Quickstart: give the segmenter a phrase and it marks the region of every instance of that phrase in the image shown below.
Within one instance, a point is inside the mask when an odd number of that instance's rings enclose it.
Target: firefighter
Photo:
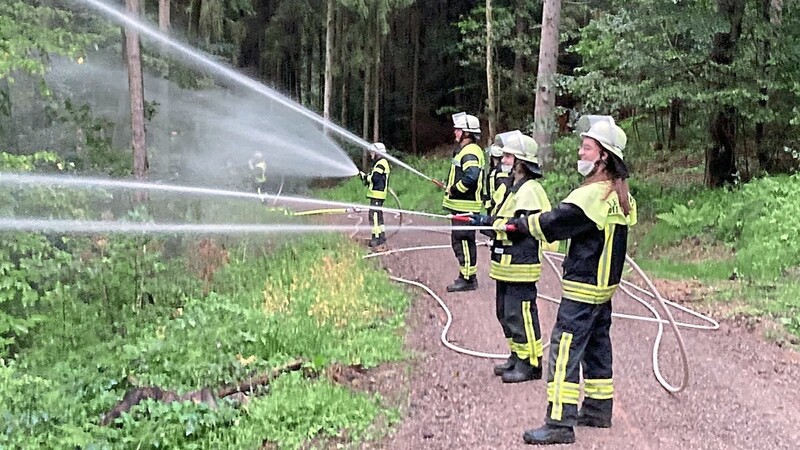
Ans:
[[[495,366],[494,372],[505,383],[516,383],[542,378],[542,341],[536,301],[537,295],[536,283],[540,278],[542,257],[539,242],[531,234],[512,231],[495,231],[491,253],[490,277],[496,281],[496,314],[510,347],[510,357],[505,363]],[[533,138],[516,130],[497,135],[496,141],[503,154],[501,163],[512,167],[513,183],[508,194],[497,206],[494,215],[472,215],[470,223],[474,225],[491,226],[497,230],[505,230],[507,223],[515,218],[525,217],[551,209],[550,203],[542,187],[537,180],[542,177],[542,171],[537,158],[538,146]]]
[[[481,195],[484,178],[484,151],[475,143],[479,140],[481,131],[479,121],[477,117],[461,112],[452,116],[456,146],[451,164],[446,185],[446,192],[442,204],[445,209],[454,214],[479,213],[482,207]],[[446,288],[448,292],[468,291],[477,289],[477,252],[475,231],[453,230],[451,234],[451,244],[460,268],[459,275],[453,283]],[[452,220],[453,226],[463,225],[463,222]]]
[[[266,185],[267,179],[266,175],[267,165],[262,153],[256,150],[248,162],[250,170],[254,173],[256,191],[260,195],[265,195],[267,192]]]
[[[503,150],[498,144],[492,144],[488,149],[489,161],[486,178],[484,182],[482,198],[484,202],[484,207],[487,214],[494,215],[494,209],[497,205],[504,197],[513,182],[513,175],[510,173],[512,168],[507,164],[502,164]]]
[[[628,171],[622,158],[627,137],[610,116],[588,116],[578,121],[582,139],[577,169],[585,178],[581,186],[574,190],[553,211],[537,213],[511,222],[519,229],[525,230],[541,241],[570,240],[563,266],[562,299],[550,340],[547,392],[548,403],[544,426],[523,432],[525,443],[543,445],[575,442],[574,426],[611,427],[614,388],[612,378],[612,352],[610,334],[612,308],[611,299],[621,279],[627,244],[628,228],[636,224],[636,204],[628,189]],[[584,399],[579,411],[580,381],[581,370],[584,384]]]
[[[368,187],[367,198],[369,199],[371,207],[382,207],[387,195],[389,182],[390,166],[385,156],[387,152],[384,143],[377,142],[372,145],[370,153],[371,160],[375,161],[374,165],[369,174],[360,173],[363,183]],[[371,238],[369,243],[369,247],[376,251],[386,251],[386,245],[385,228],[383,216],[383,211],[379,209],[370,209],[369,214],[371,229]]]

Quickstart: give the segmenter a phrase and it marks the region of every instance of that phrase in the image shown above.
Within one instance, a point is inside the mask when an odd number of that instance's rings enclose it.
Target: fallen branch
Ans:
[[[224,386],[214,393],[209,387],[179,395],[175,391],[165,390],[155,386],[136,387],[128,391],[120,402],[115,405],[103,418],[100,423],[103,427],[110,425],[124,413],[129,412],[134,406],[147,399],[155,400],[167,404],[174,402],[190,401],[196,404],[208,404],[213,410],[217,405],[216,399],[221,399],[234,394],[253,392],[255,388],[267,385],[281,374],[301,369],[304,364],[304,360],[296,360],[276,368],[265,374],[252,378],[247,381],[237,384]]]

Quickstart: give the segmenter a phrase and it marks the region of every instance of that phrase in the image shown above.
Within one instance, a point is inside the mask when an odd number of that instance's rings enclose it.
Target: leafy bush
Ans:
[[[800,222],[796,221],[800,214],[800,207],[795,200],[800,194],[800,175],[761,178],[734,190],[716,191],[706,191],[686,204],[675,205],[670,212],[657,215],[663,225],[674,231],[676,236],[685,237],[709,233],[717,239],[734,245],[736,249],[736,260],[740,274],[762,278],[777,278],[782,271],[800,264]]]

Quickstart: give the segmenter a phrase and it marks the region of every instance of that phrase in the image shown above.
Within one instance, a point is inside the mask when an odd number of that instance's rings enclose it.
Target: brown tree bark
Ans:
[[[334,30],[334,25],[333,21],[334,15],[334,0],[327,0],[326,28],[325,47],[324,89],[323,112],[323,117],[326,121],[330,121],[330,113],[333,84],[333,70]]]
[[[380,28],[380,22],[377,17],[375,21],[373,51],[374,64],[373,93],[373,142],[380,142],[380,96],[382,67],[381,63],[382,47],[382,36]]]
[[[547,166],[552,158],[552,143],[555,130],[555,76],[557,72],[557,61],[559,46],[559,30],[561,10],[561,0],[545,0],[544,3],[541,34],[534,116],[534,137],[539,147],[539,160],[543,167]]]
[[[133,162],[133,175],[138,180],[147,180],[149,170],[145,138],[143,80],[139,36],[135,31],[126,28],[126,50],[130,99],[132,134]],[[126,0],[126,10],[138,19],[140,8],[140,0]],[[146,192],[140,192],[135,195],[135,201],[140,202],[146,200]]]
[[[487,89],[488,123],[489,137],[489,141],[494,140],[496,123],[495,110],[496,99],[495,99],[493,65],[493,56],[494,48],[492,32],[492,4],[491,0],[486,0],[485,7],[486,12],[485,16],[486,20],[486,67]]]
[[[708,187],[717,187],[734,182],[736,177],[736,124],[738,117],[738,111],[732,106],[721,104],[715,107],[710,121],[709,132],[712,141],[706,150],[706,161],[705,182]],[[710,59],[718,65],[729,65],[733,63],[741,31],[745,5],[745,0],[717,0],[718,12],[730,25],[729,30],[716,33],[713,37],[713,46]],[[720,87],[724,88],[728,82],[720,77]]]

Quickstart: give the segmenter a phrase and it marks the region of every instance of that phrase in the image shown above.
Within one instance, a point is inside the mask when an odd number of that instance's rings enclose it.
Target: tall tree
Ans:
[[[145,137],[143,79],[142,70],[139,36],[137,32],[131,29],[126,29],[125,33],[126,39],[126,52],[130,98],[133,158],[133,170],[135,178],[139,180],[144,180],[148,178],[148,164]],[[138,19],[140,11],[140,0],[126,0],[126,8],[129,14]],[[146,199],[143,192],[136,196],[139,201]]]
[[[486,0],[486,67],[487,89],[488,123],[489,135],[489,140],[493,139],[495,135],[496,117],[496,107],[494,75],[493,58],[494,48],[492,32],[492,4],[491,0]]]
[[[559,30],[561,11],[561,0],[544,0],[537,80],[534,116],[534,137],[539,145],[539,158],[542,165],[546,167],[552,158],[552,144],[555,128],[555,78],[557,71],[557,61],[559,50]]]
[[[327,0],[326,27],[325,50],[325,72],[323,110],[323,117],[326,121],[330,121],[330,113],[333,84],[333,61],[334,39],[334,0]]]
[[[735,181],[736,173],[736,138],[738,114],[736,106],[723,100],[717,102],[712,113],[710,128],[711,143],[706,150],[706,185],[710,187],[718,187]],[[713,46],[710,60],[722,68],[729,66],[734,63],[737,47],[741,34],[745,8],[745,0],[717,0],[717,6],[720,16],[727,22],[728,28],[723,31],[716,32],[713,37]],[[733,81],[723,74],[719,77],[718,86],[720,90],[727,88]]]

